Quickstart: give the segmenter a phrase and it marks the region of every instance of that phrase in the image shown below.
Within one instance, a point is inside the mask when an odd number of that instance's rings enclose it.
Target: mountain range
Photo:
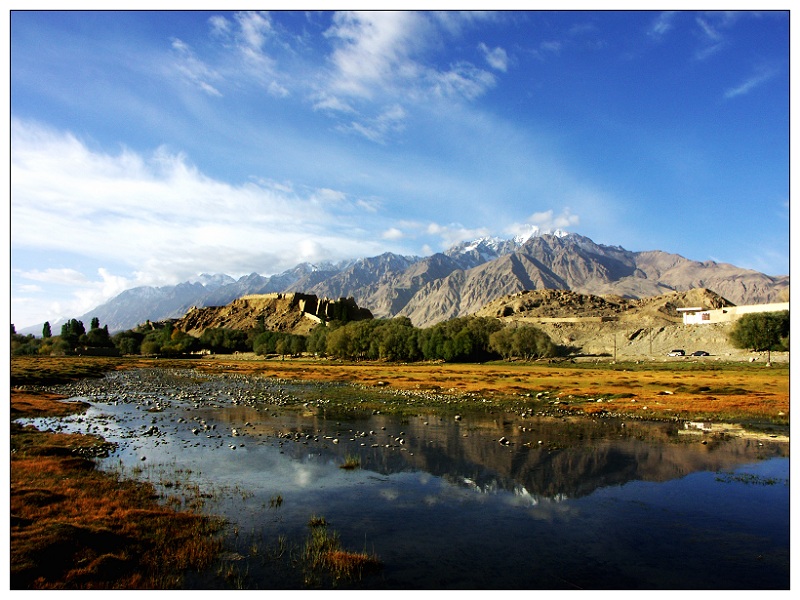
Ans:
[[[735,304],[756,304],[782,300],[788,296],[789,276],[769,276],[759,272],[712,261],[699,262],[658,250],[635,252],[620,247],[598,244],[580,234],[557,231],[506,240],[488,237],[458,244],[443,252],[424,257],[398,255],[391,253],[351,261],[314,265],[304,262],[283,273],[266,276],[255,273],[235,279],[227,275],[204,275],[173,286],[153,287],[146,286],[129,289],[78,318],[86,323],[95,316],[113,332],[132,328],[144,322],[182,317],[191,307],[220,306],[246,294],[301,292],[332,299],[352,297],[360,307],[369,309],[376,318],[407,315],[415,326],[424,327],[455,317],[474,313],[495,299],[524,290],[559,289],[589,294],[642,298],[698,288],[710,289]]]

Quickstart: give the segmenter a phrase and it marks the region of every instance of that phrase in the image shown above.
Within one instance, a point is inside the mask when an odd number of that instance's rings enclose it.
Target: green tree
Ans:
[[[93,328],[87,333],[85,342],[88,347],[113,347],[114,345],[110,337],[107,326],[102,328],[98,327]]]
[[[50,338],[52,335],[51,326],[49,322],[50,321],[46,321],[43,326],[42,337],[46,339],[46,338]]]
[[[71,350],[75,350],[81,342],[81,336],[85,336],[86,332],[83,322],[75,319],[71,319],[62,325],[60,338],[68,345]]]
[[[130,330],[118,333],[112,337],[112,341],[122,355],[130,355],[139,354],[141,350],[141,346],[144,335],[141,333]]]
[[[750,313],[744,315],[736,321],[729,335],[732,344],[737,348],[768,352],[768,362],[771,362],[771,351],[789,350],[789,338],[790,322],[789,311],[766,313]]]
[[[513,328],[507,325],[506,327],[490,334],[489,345],[490,349],[498,354],[505,359],[510,359],[513,355]]]
[[[337,328],[339,324],[333,323],[328,324],[322,323],[318,323],[311,331],[306,340],[306,350],[311,353],[321,355],[326,355],[327,336],[329,332]]]
[[[245,331],[226,328],[210,328],[203,331],[199,339],[200,346],[210,350],[215,353],[232,353],[237,351],[244,352],[253,348],[252,343],[248,341],[248,336]]]
[[[97,329],[100,327],[99,317],[93,317],[90,324],[90,330]]]

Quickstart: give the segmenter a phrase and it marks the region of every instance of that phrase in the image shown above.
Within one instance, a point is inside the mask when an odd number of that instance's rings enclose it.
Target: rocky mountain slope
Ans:
[[[615,295],[633,298],[651,297],[674,291],[684,291],[696,288],[708,288],[736,304],[754,304],[776,301],[788,286],[788,277],[773,277],[725,264],[691,261],[680,256],[661,252],[630,252],[621,248],[599,245],[584,237],[571,234],[563,237],[545,235],[531,238],[519,250],[466,270],[455,270],[445,277],[427,283],[419,288],[399,314],[408,316],[416,326],[425,326],[460,315],[473,313],[494,299],[523,290],[560,289],[598,295]]]
[[[774,277],[722,263],[693,261],[678,255],[657,251],[631,252],[620,247],[597,244],[588,238],[572,233],[557,232],[507,240],[488,238],[458,244],[445,252],[426,257],[402,256],[390,253],[337,264],[311,265],[304,263],[288,271],[267,277],[254,273],[235,281],[226,276],[204,276],[201,280],[157,288],[146,287],[129,290],[80,317],[85,322],[96,316],[113,331],[131,328],[146,321],[181,317],[192,306],[222,306],[246,294],[299,292],[313,294],[320,298],[353,297],[359,306],[369,309],[377,318],[407,315],[416,326],[427,326],[458,316],[473,313],[495,299],[524,290],[559,289],[597,295],[614,295],[629,298],[642,298],[706,287],[737,305],[778,301],[788,289],[789,276]]]

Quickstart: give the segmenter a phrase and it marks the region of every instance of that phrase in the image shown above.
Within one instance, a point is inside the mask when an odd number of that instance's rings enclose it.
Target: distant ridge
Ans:
[[[700,262],[657,250],[633,252],[620,247],[597,244],[587,237],[561,231],[543,233],[534,229],[509,240],[486,237],[457,244],[444,252],[425,257],[403,256],[390,253],[341,263],[314,265],[303,263],[285,272],[269,276],[253,273],[235,280],[227,275],[204,275],[174,286],[132,288],[77,318],[86,322],[96,315],[112,332],[132,328],[144,322],[181,317],[192,307],[223,306],[244,295],[283,292],[303,292],[322,298],[352,298],[376,317],[408,316],[416,326],[427,326],[455,317],[474,313],[493,300],[524,290],[559,289],[600,296],[613,295],[629,298],[643,298],[699,288],[710,290],[734,304],[758,304],[788,299],[789,275],[776,277],[726,264],[710,261]],[[27,330],[37,335],[42,332],[40,326]]]

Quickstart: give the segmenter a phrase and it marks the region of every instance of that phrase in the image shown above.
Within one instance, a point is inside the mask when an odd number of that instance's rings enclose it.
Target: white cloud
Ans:
[[[496,81],[494,75],[476,67],[467,61],[461,61],[451,66],[448,71],[431,73],[430,78],[433,83],[433,88],[439,95],[448,97],[459,96],[469,99],[474,99],[480,96],[488,89],[494,86]]]
[[[722,41],[722,36],[718,30],[705,19],[701,17],[697,17],[696,22],[704,34],[706,38],[712,42],[716,43]]]
[[[380,143],[384,143],[391,134],[402,132],[405,126],[406,112],[400,105],[394,105],[389,107],[374,118],[369,118],[358,121],[352,121],[346,125],[341,125],[337,128],[342,131],[356,133],[374,142]]]
[[[14,276],[15,280],[24,279],[41,282],[42,286],[15,282],[12,289],[12,305],[13,319],[21,329],[47,320],[52,323],[82,315],[125,290],[138,285],[147,285],[155,282],[140,279],[138,274],[132,278],[112,275],[107,269],[99,268],[96,273],[99,277],[88,277],[75,269],[64,268],[58,269],[23,271],[15,271]]]
[[[392,240],[397,240],[401,239],[405,237],[403,232],[397,228],[393,227],[383,232],[382,237],[383,239]]]
[[[673,27],[677,13],[674,11],[667,11],[660,13],[651,26],[647,34],[655,38],[660,38],[667,34]]]
[[[291,77],[280,73],[278,63],[275,57],[267,51],[267,46],[274,47],[281,44],[280,35],[274,28],[270,15],[262,11],[244,11],[235,13],[232,20],[219,15],[211,16],[208,21],[212,39],[219,42],[231,52],[222,53],[218,59],[217,70],[227,80],[257,84],[269,94],[280,99],[291,96]]]
[[[761,70],[738,85],[725,91],[724,96],[727,100],[739,96],[744,95],[778,75],[777,69],[763,68]]]
[[[569,207],[563,208],[560,214],[556,215],[552,209],[545,211],[533,213],[527,220],[527,223],[521,227],[533,225],[537,227],[543,232],[552,231],[559,229],[564,229],[577,226],[580,222],[579,216],[572,213]]]
[[[161,147],[147,157],[124,149],[115,155],[94,151],[72,135],[14,119],[12,126],[11,184],[12,248],[28,254],[49,254],[51,263],[60,256],[85,257],[106,265],[99,273],[101,279],[91,278],[65,262],[64,267],[16,274],[19,284],[43,283],[81,288],[74,301],[81,305],[91,297],[94,306],[130,286],[133,280],[176,283],[204,271],[224,272],[234,275],[258,271],[263,273],[280,272],[302,261],[339,260],[381,251],[380,233],[370,236],[363,233],[367,213],[359,208],[365,200],[328,188],[296,190],[290,183],[259,182],[225,183],[204,175],[182,155]],[[356,225],[351,218],[355,210],[362,216]]]
[[[507,53],[503,48],[497,47],[491,49],[484,43],[480,43],[479,47],[489,65],[496,70],[503,72],[507,72],[509,60]]]
[[[172,41],[172,47],[178,57],[172,66],[180,76],[190,83],[197,86],[209,95],[216,96],[222,96],[221,92],[209,82],[219,79],[219,74],[198,58],[189,46],[180,39],[174,38]]]
[[[316,107],[334,109],[354,107],[341,97],[364,101],[379,101],[384,98],[399,98],[403,101],[423,102],[432,95],[471,100],[479,96],[495,84],[495,76],[466,61],[458,61],[443,70],[427,62],[426,55],[430,48],[441,43],[441,28],[448,22],[428,13],[405,11],[336,12],[332,25],[325,33],[335,46],[329,60],[333,66],[317,95]],[[487,59],[497,70],[505,70],[508,60],[503,49],[487,49]],[[347,129],[357,131],[370,139],[381,140],[381,135],[362,121],[354,121]]]
[[[325,35],[334,41],[335,48],[331,58],[335,71],[331,85],[332,90],[349,95],[369,98],[373,96],[376,90],[381,90],[398,79],[406,80],[416,78],[421,67],[411,58],[411,54],[424,43],[427,26],[423,16],[415,12],[369,11],[365,12],[339,12],[334,15],[333,24]]]
[[[426,229],[426,233],[440,238],[440,248],[446,249],[462,241],[475,239],[491,235],[488,228],[479,228],[469,229],[458,223],[453,223],[446,225],[442,225],[431,222]]]
[[[66,285],[72,285],[83,284],[87,282],[86,277],[77,270],[69,268],[61,268],[57,269],[52,268],[42,271],[38,270],[26,271],[17,271],[16,275],[22,278],[49,284]]]
[[[242,49],[247,53],[251,53],[260,54],[266,39],[272,32],[272,24],[268,13],[264,12],[247,11],[236,13],[235,18],[240,27],[239,38]]]

